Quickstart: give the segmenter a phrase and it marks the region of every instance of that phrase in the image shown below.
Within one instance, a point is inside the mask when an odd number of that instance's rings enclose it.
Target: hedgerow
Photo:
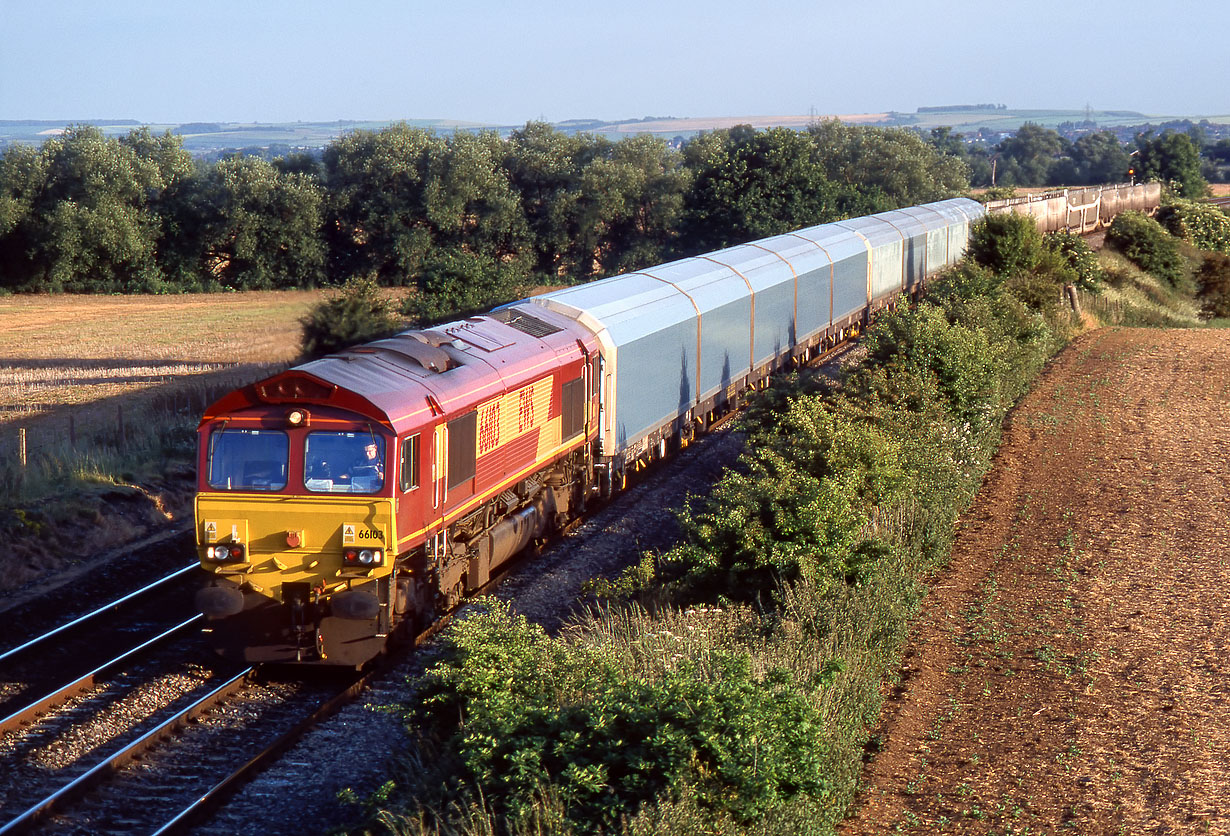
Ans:
[[[1230,215],[1214,205],[1194,201],[1176,200],[1159,209],[1157,216],[1158,222],[1174,236],[1186,240],[1202,250],[1230,254]]]

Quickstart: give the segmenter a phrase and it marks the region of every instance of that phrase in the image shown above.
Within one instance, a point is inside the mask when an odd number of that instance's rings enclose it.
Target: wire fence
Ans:
[[[209,405],[228,392],[284,366],[239,366],[221,373],[182,378],[153,388],[90,403],[60,406],[0,422],[0,480],[19,484],[35,473],[64,467],[73,461],[119,454],[139,449],[147,449],[171,431],[194,426]]]

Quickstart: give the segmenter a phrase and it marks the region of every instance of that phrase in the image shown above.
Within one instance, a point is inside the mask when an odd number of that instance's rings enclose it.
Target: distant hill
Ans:
[[[1099,129],[1190,119],[1230,125],[1230,114],[1213,116],[1169,115],[1147,115],[1132,111],[1012,109],[1000,104],[921,106],[914,113],[888,112],[858,114],[758,115],[697,117],[653,116],[624,120],[572,119],[554,123],[560,131],[593,133],[615,138],[645,133],[671,138],[689,138],[701,132],[746,124],[759,128],[779,126],[802,129],[815,120],[834,118],[852,124],[911,127],[923,130],[946,126],[959,133],[990,132],[1011,133],[1028,121],[1053,129],[1062,124],[1090,122]],[[134,119],[84,120],[0,120],[0,148],[13,142],[38,144],[72,124],[93,123],[109,136],[120,136],[144,124],[157,134],[168,130],[182,137],[185,149],[195,154],[208,155],[231,149],[270,148],[308,149],[321,148],[347,132],[360,129],[377,130],[395,123],[391,121],[340,120],[329,122],[254,123],[196,122],[177,124],[145,123]],[[408,124],[443,132],[493,130],[505,135],[522,125],[501,125],[442,119],[406,119]]]

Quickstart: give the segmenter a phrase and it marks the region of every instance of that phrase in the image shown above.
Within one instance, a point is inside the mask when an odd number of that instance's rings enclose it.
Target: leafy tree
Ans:
[[[960,155],[942,152],[935,143],[943,143],[946,148],[961,150],[960,140],[951,140],[945,135],[928,143],[912,131],[895,128],[888,129],[846,125],[837,120],[826,120],[809,128],[808,134],[815,144],[827,178],[846,191],[861,194],[864,200],[851,206],[852,214],[888,210],[947,198],[968,191],[970,170]]]
[[[13,144],[0,153],[0,288],[19,288],[32,278],[34,271],[32,253],[35,228],[32,213],[35,202],[46,180],[45,158],[31,146]]]
[[[591,161],[605,153],[610,143],[606,140],[583,134],[567,135],[542,122],[531,122],[510,135],[503,160],[512,188],[517,195],[532,237],[535,271],[556,278],[573,270],[580,261],[577,242],[582,236],[584,194],[582,188],[583,172]]]
[[[398,316],[394,302],[382,294],[376,283],[371,278],[355,278],[346,282],[337,294],[315,306],[301,321],[302,331],[302,348],[305,356],[316,357],[343,349],[349,346],[391,335],[402,327],[402,319]]]
[[[1169,132],[1155,137],[1150,132],[1136,135],[1137,155],[1137,179],[1160,181],[1181,197],[1192,199],[1203,197],[1207,192],[1207,183],[1201,175],[1199,151],[1192,139],[1185,134]]]
[[[1129,156],[1113,132],[1107,131],[1100,131],[1083,135],[1076,140],[1071,149],[1071,161],[1075,172],[1066,181],[1071,184],[1102,184],[1123,182],[1130,166]]]
[[[44,180],[30,206],[25,233],[30,245],[31,269],[24,289],[55,291],[127,291],[160,287],[162,274],[155,257],[160,235],[160,219],[150,206],[151,198],[166,186],[159,160],[142,158],[131,145],[105,138],[96,126],[71,126],[63,135],[46,141],[40,152]]]
[[[960,158],[965,157],[965,145],[958,134],[954,134],[952,128],[948,126],[942,126],[931,129],[927,142],[932,147],[939,153]]]
[[[1003,140],[997,147],[999,162],[996,182],[1003,185],[1039,186],[1051,183],[1051,173],[1058,159],[1065,151],[1065,142],[1057,132],[1026,121],[1014,135]]]
[[[1207,153],[1210,159],[1220,165],[1230,165],[1230,138],[1226,138],[1220,140],[1207,149]]]
[[[320,236],[323,196],[314,181],[301,174],[284,174],[262,158],[234,156],[215,163],[204,179],[202,200],[196,205],[200,213],[200,268],[222,286],[231,289],[257,289],[314,287],[324,279],[324,250]]]
[[[702,134],[684,147],[684,159],[695,180],[686,198],[681,227],[680,250],[687,255],[716,249],[836,219],[839,215],[836,189],[826,175],[815,144],[810,137],[785,128],[773,128],[759,133],[749,126],[737,126],[731,129]]]
[[[500,162],[505,150],[496,133],[458,133],[448,140],[428,131],[401,124],[377,132],[356,131],[331,144],[324,153],[325,184],[331,196],[327,222],[330,276],[335,280],[357,275],[374,275],[382,284],[403,285],[418,273],[429,252],[442,249],[462,249],[492,258],[512,258],[528,246],[524,214]]]
[[[683,165],[682,156],[656,137],[644,135],[625,139],[608,147],[607,152],[594,158],[581,174],[580,237],[575,251],[578,262],[573,269],[579,277],[622,272],[662,261],[674,240],[683,209],[690,173]]]

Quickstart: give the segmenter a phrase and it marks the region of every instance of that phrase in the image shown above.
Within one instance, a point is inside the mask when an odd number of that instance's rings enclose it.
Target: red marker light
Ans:
[[[301,533],[295,530],[287,531],[286,538],[286,543],[289,548],[298,548],[302,542]]]

